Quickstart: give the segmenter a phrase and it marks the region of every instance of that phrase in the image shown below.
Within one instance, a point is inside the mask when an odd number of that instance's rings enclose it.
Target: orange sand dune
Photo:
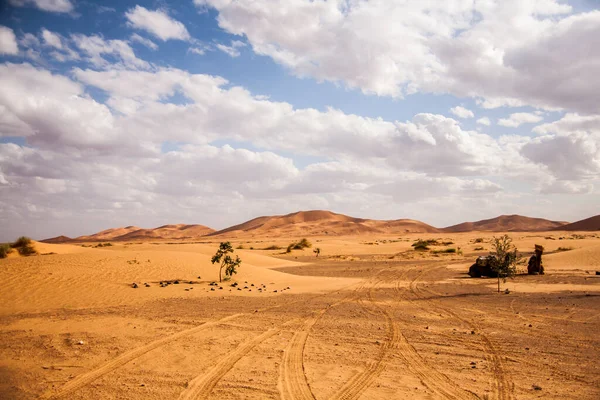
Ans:
[[[554,221],[538,218],[533,218],[517,215],[504,215],[490,219],[473,222],[466,222],[441,229],[442,231],[452,233],[460,232],[483,231],[505,232],[524,231],[546,231],[563,226],[567,222]]]
[[[212,233],[211,236],[223,235],[230,236],[272,236],[304,236],[331,235],[335,236],[365,234],[402,233],[437,232],[436,228],[415,220],[402,219],[393,221],[383,221],[357,218],[322,210],[302,211],[286,215],[272,216],[265,216],[253,219],[244,223]]]
[[[554,230],[567,231],[600,231],[600,214],[592,217],[582,220],[561,226],[554,229]]]

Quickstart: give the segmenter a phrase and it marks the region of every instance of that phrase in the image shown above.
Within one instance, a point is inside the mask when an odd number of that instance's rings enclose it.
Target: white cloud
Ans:
[[[489,126],[491,125],[491,122],[489,118],[487,117],[483,117],[476,120],[477,123],[482,125]]]
[[[221,77],[191,73],[173,68],[157,68],[151,71],[129,70],[120,65],[106,65],[107,70],[74,69],[68,77],[26,64],[4,64],[0,68],[0,132],[4,135],[26,137],[27,147],[9,143],[0,144],[0,221],[7,230],[40,237],[81,229],[78,221],[85,217],[87,233],[122,224],[158,225],[175,221],[190,221],[221,227],[264,213],[265,206],[274,213],[310,208],[327,208],[357,216],[390,218],[413,217],[442,226],[448,215],[471,215],[472,209],[493,213],[543,210],[551,216],[558,203],[541,206],[540,202],[558,191],[582,198],[591,214],[598,164],[597,150],[589,150],[597,139],[587,127],[597,125],[587,117],[569,114],[564,120],[538,127],[540,137],[514,136],[494,137],[463,129],[455,119],[429,113],[418,114],[406,122],[361,117],[334,109],[295,108],[288,103],[272,101],[231,84]],[[86,94],[86,85],[106,91],[109,100],[103,105]],[[560,131],[577,130],[577,136],[565,136],[571,144],[555,143]],[[577,160],[568,167],[555,160],[574,156]],[[178,144],[176,151],[160,151],[165,142]],[[72,230],[49,232],[58,221]],[[310,159],[308,166],[300,168],[293,159]],[[171,102],[174,96],[187,99],[184,104]],[[516,192],[512,187],[515,181],[522,184]],[[532,188],[523,195],[521,186]]]
[[[507,118],[503,118],[498,120],[498,125],[507,127],[516,128],[523,124],[528,124],[535,123],[539,122],[543,120],[543,116],[537,114],[531,113],[513,113]]]
[[[216,48],[234,58],[240,56],[240,53],[239,48],[246,46],[246,44],[240,41],[236,40],[232,41],[230,46],[225,45],[221,44],[216,44]]]
[[[450,112],[454,115],[460,118],[466,119],[467,118],[474,118],[474,113],[470,110],[461,106],[457,106],[450,109]]]
[[[125,67],[132,68],[148,69],[151,65],[143,60],[137,58],[133,50],[126,41],[120,40],[107,40],[97,35],[88,36],[81,34],[75,34],[70,37],[80,50],[88,56],[87,60],[95,66],[101,68],[114,65],[104,58],[104,55],[110,55],[119,58]]]
[[[164,41],[173,39],[178,40],[189,40],[190,36],[185,26],[180,22],[174,19],[161,10],[152,11],[136,4],[136,7],[127,11],[125,15],[129,22],[129,25],[137,29],[145,30],[156,37]]]
[[[158,45],[152,41],[148,39],[143,37],[136,33],[135,33],[131,35],[129,40],[132,42],[136,42],[141,44],[153,50],[157,50],[158,49]]]
[[[10,28],[0,25],[0,54],[8,54],[13,55],[18,54],[19,51],[17,42],[16,37],[13,30]]]
[[[60,13],[64,13],[71,12],[74,8],[73,3],[69,0],[8,0],[12,5],[21,7],[26,6],[33,6],[38,8],[44,11]]]
[[[46,45],[48,45],[57,49],[62,49],[63,47],[60,35],[59,35],[44,28],[41,33],[43,39]]]
[[[290,2],[273,2],[269,0],[194,0],[199,7],[213,7],[219,12],[218,21],[221,27],[232,34],[244,36],[257,54],[265,55],[288,68],[297,75],[338,82],[371,94],[398,97],[417,92],[450,93],[463,97],[481,98],[486,107],[530,105],[549,109],[562,108],[583,112],[600,112],[597,94],[600,90],[600,82],[597,78],[597,66],[600,60],[600,10],[574,14],[570,6],[557,0],[515,0],[493,1],[425,2],[385,1],[329,2],[301,0]]]

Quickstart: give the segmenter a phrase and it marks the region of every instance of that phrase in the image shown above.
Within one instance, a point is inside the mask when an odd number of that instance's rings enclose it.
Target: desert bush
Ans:
[[[0,259],[6,258],[8,255],[12,250],[10,245],[8,244],[0,244]]]
[[[305,238],[303,238],[298,244],[303,248],[308,248],[312,247],[312,243]]]
[[[573,250],[573,247],[561,247],[557,248],[556,252],[561,252]]]
[[[31,239],[27,237],[23,236],[21,236],[14,242],[11,245],[12,248],[17,248],[26,246],[30,246],[32,243]]]
[[[23,236],[18,238],[15,242],[13,242],[10,246],[18,251],[20,255],[24,256],[28,256],[32,255],[37,254],[37,252],[34,247],[31,239],[27,237]]]
[[[477,251],[484,250],[484,247],[478,246],[479,247],[475,247],[474,250]]]
[[[236,249],[244,249],[245,248],[243,244],[241,244],[237,246]]]
[[[428,243],[429,245],[429,241],[420,240],[420,239],[416,241],[416,242],[412,244],[412,247],[414,247],[414,250],[421,251],[425,251],[429,250]]]
[[[476,238],[474,241],[474,243],[483,243],[483,238]]]
[[[312,243],[305,238],[303,238],[298,242],[294,242],[287,246],[286,253],[290,253],[293,250],[303,250],[303,249],[312,247]]]
[[[17,251],[18,251],[20,255],[24,256],[28,256],[37,254],[37,252],[31,243],[30,245],[20,246],[22,247],[17,247]]]

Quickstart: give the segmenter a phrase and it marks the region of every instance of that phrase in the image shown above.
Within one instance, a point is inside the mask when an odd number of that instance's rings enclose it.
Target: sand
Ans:
[[[545,245],[545,276],[521,275],[501,285],[511,293],[496,293],[496,279],[471,279],[465,273],[475,257],[488,252],[492,233],[428,233],[400,235],[312,236],[313,248],[286,254],[284,250],[260,250],[275,244],[283,248],[300,237],[246,237],[232,240],[243,262],[238,274],[229,282],[218,283],[218,268],[209,262],[219,243],[216,237],[210,243],[168,244],[163,242],[135,244],[115,243],[110,247],[95,248],[75,245],[35,243],[40,256],[0,259],[0,278],[3,284],[0,294],[0,398],[133,399],[257,398],[292,399],[486,398],[490,399],[553,398],[594,399],[600,397],[600,338],[600,275],[600,235],[593,232],[510,233],[519,249],[530,254],[534,244]],[[415,252],[410,245],[419,238],[453,243],[431,247],[435,250],[460,247],[461,253]],[[319,258],[311,251],[317,246],[322,250]],[[160,287],[167,280],[180,283]]]

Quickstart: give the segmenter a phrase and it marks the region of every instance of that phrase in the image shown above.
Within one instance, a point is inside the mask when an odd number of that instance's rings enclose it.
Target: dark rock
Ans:
[[[135,282],[132,284],[132,288],[138,288],[138,286]]]

